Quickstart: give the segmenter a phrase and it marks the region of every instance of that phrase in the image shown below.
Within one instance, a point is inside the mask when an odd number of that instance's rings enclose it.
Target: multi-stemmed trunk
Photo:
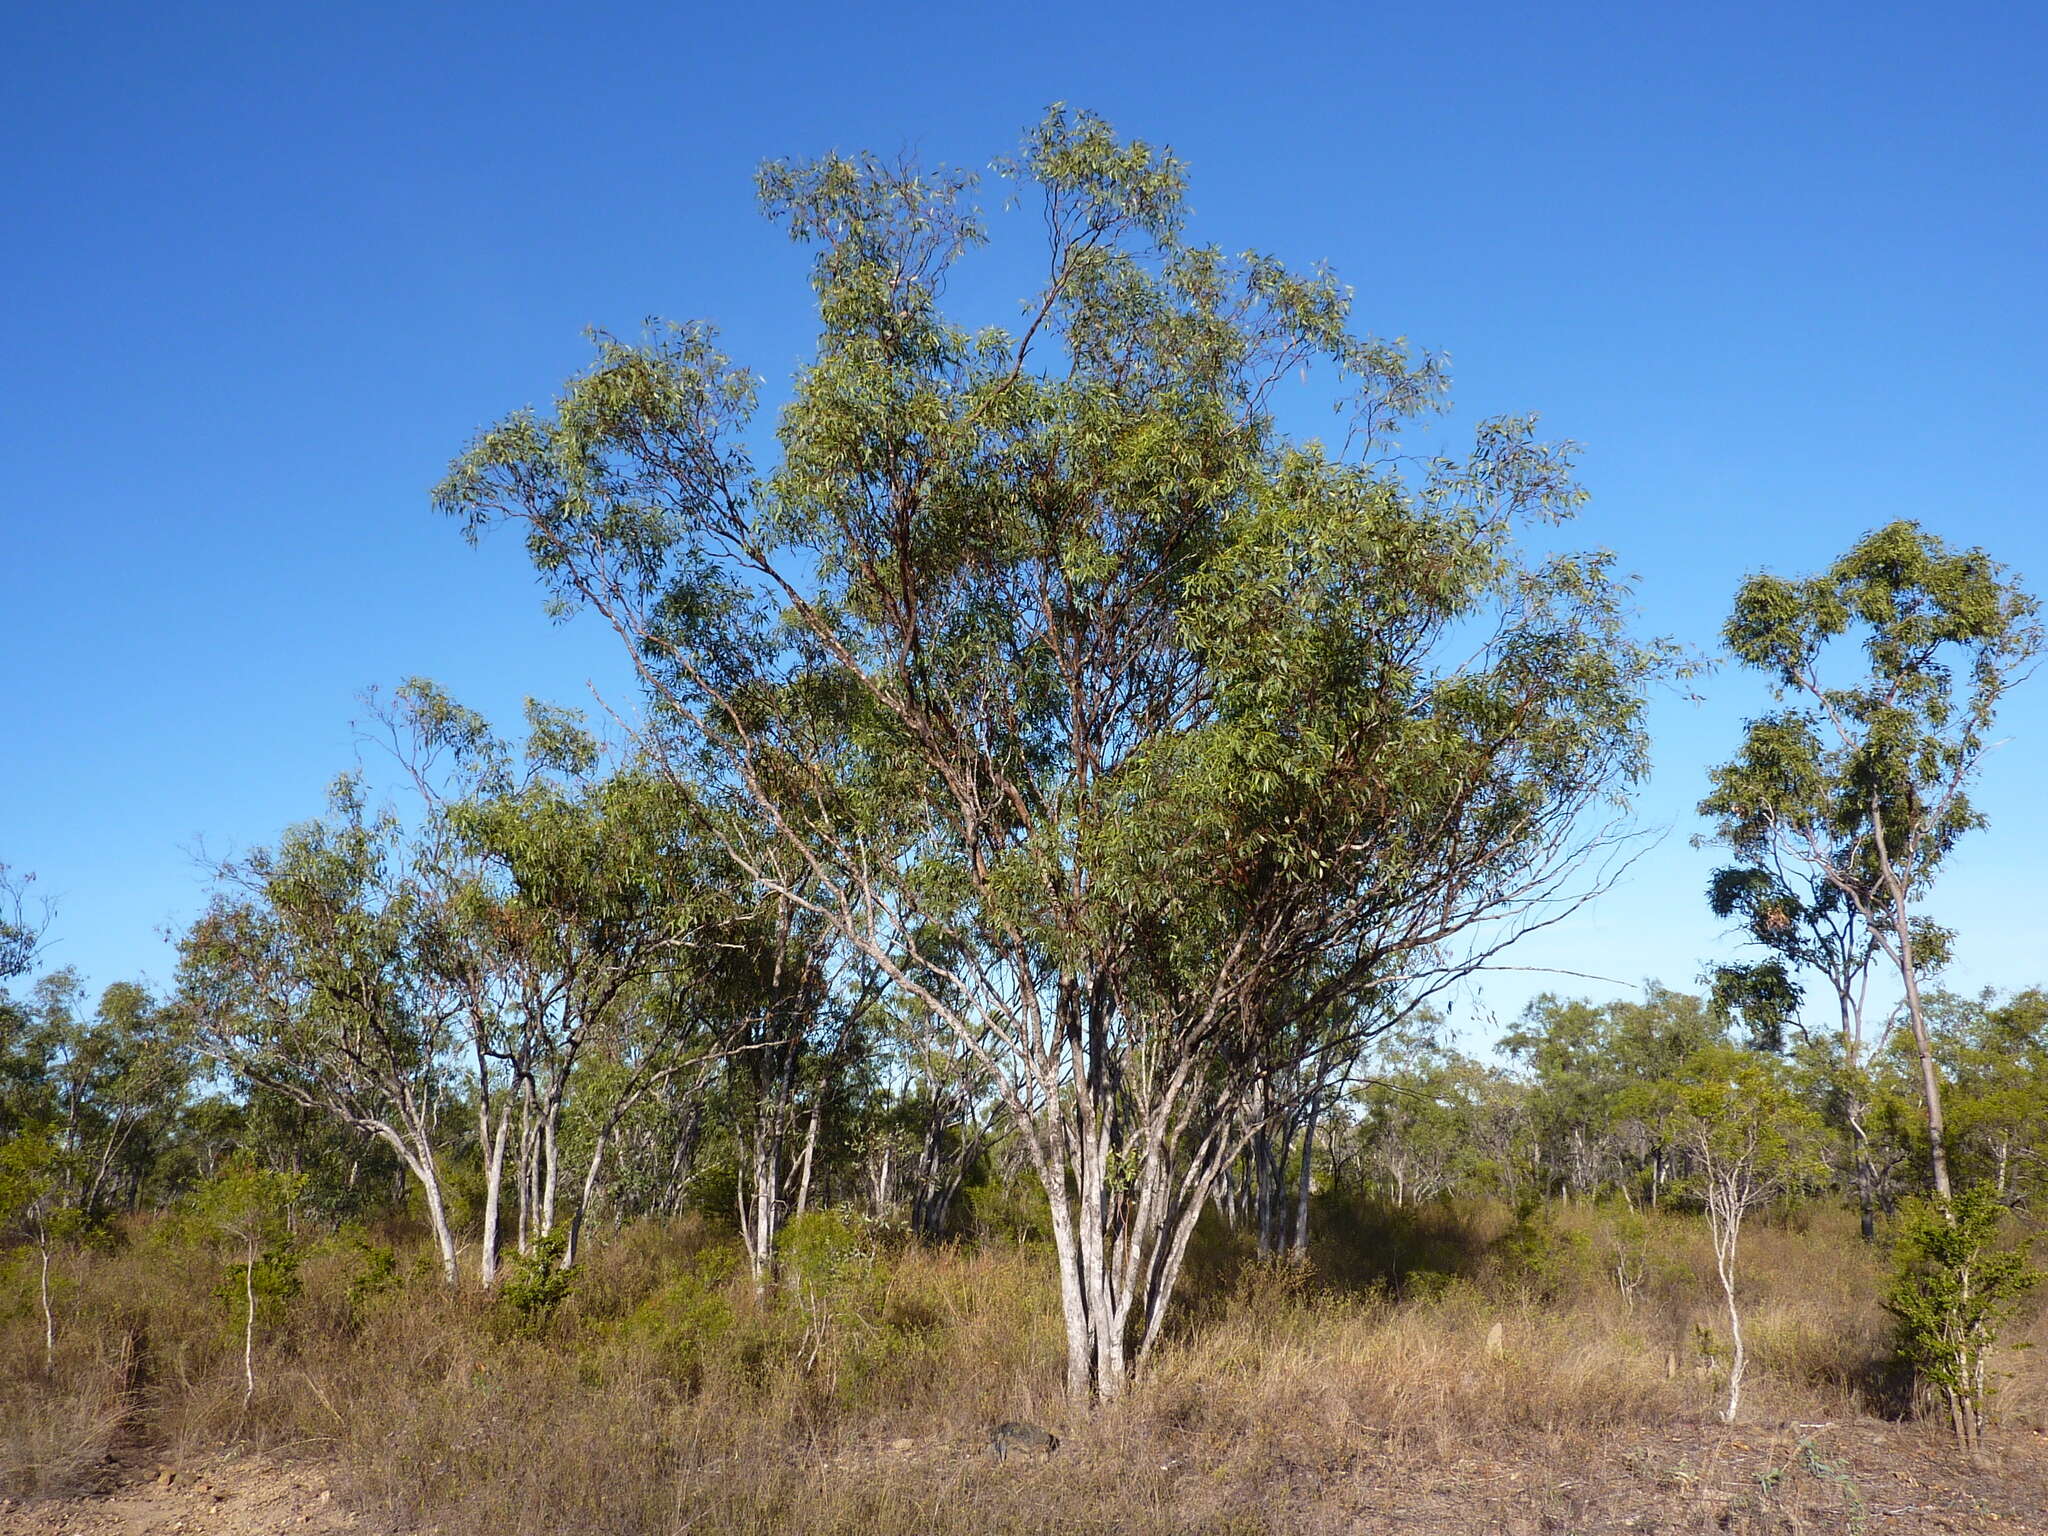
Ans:
[[[1083,1083],[1052,1097],[1048,1114],[1019,1125],[1048,1198],[1068,1350],[1066,1383],[1074,1403],[1114,1401],[1157,1345],[1193,1232],[1220,1174],[1250,1138],[1242,1099],[1211,1096],[1204,1112],[1191,1113],[1188,1101],[1196,1091],[1184,1069],[1171,1074],[1176,1081],[1148,1102],[1106,1104]]]

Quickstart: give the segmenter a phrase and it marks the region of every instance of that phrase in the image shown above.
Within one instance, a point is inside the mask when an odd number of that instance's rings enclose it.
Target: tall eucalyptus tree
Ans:
[[[1056,108],[996,170],[1044,234],[1043,279],[1016,326],[969,328],[940,307],[954,265],[990,237],[970,172],[837,155],[762,170],[767,211],[813,251],[820,343],[779,422],[779,461],[759,469],[748,429],[758,387],[699,324],[657,332],[638,345],[607,338],[549,415],[521,412],[476,439],[436,494],[472,536],[513,525],[560,603],[596,608],[619,630],[647,688],[649,750],[720,809],[726,849],[758,890],[823,922],[979,1059],[1045,1189],[1057,1248],[1072,1395],[1113,1397],[1154,1342],[1210,1185],[1260,1124],[1258,1089],[1284,1056],[1345,1046],[1323,1023],[1394,989],[1421,988],[1558,912],[1608,826],[1595,816],[1643,767],[1639,691],[1669,658],[1626,637],[1623,596],[1602,556],[1523,557],[1518,532],[1568,515],[1580,498],[1565,455],[1520,419],[1487,423],[1469,456],[1403,472],[1393,431],[1441,396],[1438,364],[1352,330],[1350,294],[1331,275],[1190,242],[1180,161]],[[1336,446],[1289,436],[1279,419],[1305,371],[1338,409]]]
[[[2044,643],[2036,602],[1983,550],[1956,551],[1914,523],[1900,521],[1872,531],[1821,574],[1797,581],[1757,573],[1740,587],[1724,638],[1738,661],[1769,676],[1782,708],[1749,724],[1736,758],[1712,771],[1713,788],[1700,810],[1715,821],[1715,838],[1736,852],[1755,896],[1748,903],[1767,931],[1783,932],[1785,956],[1829,975],[1850,1026],[1848,987],[1860,977],[1860,945],[1873,942],[1900,976],[1928,1120],[1933,1186],[1942,1202],[1951,1195],[1940,1084],[1920,983],[1944,935],[1918,911],[1955,843],[1984,821],[1968,794],[1988,749],[1997,704],[2030,671]],[[1779,871],[1789,866],[1809,873],[1805,897]]]

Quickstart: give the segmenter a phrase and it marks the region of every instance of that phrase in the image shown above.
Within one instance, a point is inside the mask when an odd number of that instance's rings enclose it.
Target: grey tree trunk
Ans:
[[[1310,1103],[1303,1127],[1298,1175],[1295,1219],[1291,1248],[1296,1257],[1305,1257],[1307,1252],[1312,1182],[1312,1160],[1315,1131],[1320,1112],[1320,1095]]]
[[[1896,939],[1899,945],[1899,963],[1917,1056],[1922,1090],[1927,1114],[1933,1182],[1938,1200],[1946,1207],[1952,1194],[1946,1147],[1946,1135],[1940,1082],[1918,985],[1910,932],[1902,900],[1894,903]]]
[[[800,1216],[806,1212],[811,1186],[815,1151],[822,1109],[822,1096],[814,1100],[809,1117],[801,1159],[799,1179],[793,1214]]]

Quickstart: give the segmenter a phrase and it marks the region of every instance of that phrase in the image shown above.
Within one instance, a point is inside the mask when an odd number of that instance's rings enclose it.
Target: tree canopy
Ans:
[[[1332,275],[1189,240],[1182,163],[1088,115],[1054,109],[995,174],[1042,221],[1044,278],[1017,327],[968,326],[941,308],[954,265],[992,236],[970,172],[842,155],[763,168],[763,207],[814,254],[820,340],[777,424],[775,462],[759,465],[750,421],[760,384],[695,323],[629,343],[606,337],[548,415],[521,411],[475,440],[437,494],[471,534],[514,525],[561,603],[599,610],[628,642],[650,697],[650,748],[667,771],[733,811],[720,822],[729,852],[764,898],[816,914],[981,1057],[1040,1170],[1061,1255],[1076,1392],[1112,1393],[1156,1333],[1186,1240],[1217,1171],[1252,1131],[1249,1107],[1277,1067],[1344,1044],[1346,1019],[1386,1022],[1388,996],[1419,994],[1487,949],[1554,915],[1606,828],[1600,814],[1644,768],[1640,693],[1672,657],[1627,637],[1624,593],[1603,554],[1524,557],[1517,535],[1578,505],[1566,446],[1542,444],[1527,417],[1486,422],[1469,454],[1405,474],[1394,433],[1442,392],[1437,363],[1353,328],[1350,294]],[[1322,381],[1342,432],[1335,446],[1282,429],[1279,389],[1303,371]]]

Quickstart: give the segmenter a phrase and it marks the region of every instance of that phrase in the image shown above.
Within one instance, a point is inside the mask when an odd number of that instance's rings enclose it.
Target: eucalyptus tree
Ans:
[[[186,1102],[193,1064],[175,1036],[168,1014],[136,983],[117,983],[103,990],[96,1006],[88,1006],[86,985],[68,968],[41,976],[24,1003],[0,1004],[0,1136],[46,1134],[61,1154],[62,1200],[88,1224],[100,1223],[119,1205],[137,1202]]]
[[[1740,587],[1723,637],[1737,660],[1768,675],[1782,708],[1750,723],[1735,759],[1712,770],[1712,791],[1700,806],[1721,841],[1750,869],[1801,868],[1809,877],[1805,901],[1782,880],[1757,900],[1757,915],[1824,946],[1800,962],[1818,965],[1839,988],[1861,975],[1854,963],[1862,942],[1874,943],[1899,976],[1927,1115],[1934,1189],[1942,1202],[1951,1195],[1941,1091],[1920,989],[1934,945],[1946,938],[1918,912],[1947,857],[1964,834],[1984,824],[1968,793],[1989,748],[1995,711],[2006,693],[2030,671],[2044,642],[2036,602],[1983,550],[1956,551],[1916,524],[1901,520],[1866,535],[1822,574],[1798,581],[1757,573]]]
[[[1701,809],[1718,817],[1718,840],[1728,846],[1735,860],[1712,873],[1707,895],[1714,916],[1738,923],[1748,943],[1765,951],[1764,960],[1718,965],[1708,973],[1715,1010],[1747,1025],[1752,1044],[1777,1050],[1792,1042],[1802,1048],[1809,1064],[1825,1070],[1827,1102],[1848,1143],[1849,1180],[1857,1199],[1862,1237],[1872,1241],[1883,1173],[1870,1124],[1878,1091],[1870,1065],[1885,1052],[1897,1016],[1882,1010],[1872,1027],[1869,991],[1874,967],[1885,952],[1868,916],[1825,872],[1826,863],[1847,860],[1852,854],[1837,842],[1830,860],[1814,861],[1779,836],[1761,835],[1761,825],[1725,815],[1718,791]],[[1833,1049],[1818,1049],[1805,1020],[1803,974],[1823,981],[1835,1012]],[[1915,920],[1914,953],[1922,975],[1947,953],[1948,934],[1933,924]]]
[[[1090,117],[1055,108],[996,171],[1044,234],[1043,277],[1017,325],[970,328],[941,309],[950,272],[991,234],[970,172],[839,155],[763,168],[766,210],[812,250],[821,339],[778,423],[779,460],[759,468],[749,430],[758,384],[700,324],[654,332],[638,345],[607,338],[549,415],[521,412],[476,439],[436,494],[471,536],[516,527],[559,604],[595,608],[625,640],[648,694],[647,743],[669,772],[722,808],[727,850],[758,890],[826,925],[980,1060],[1050,1201],[1074,1397],[1114,1397],[1157,1338],[1191,1232],[1217,1175],[1259,1126],[1258,1089],[1286,1054],[1347,1047],[1323,1022],[1395,990],[1425,988],[1560,911],[1611,830],[1612,800],[1644,767],[1639,693],[1669,658],[1626,637],[1623,596],[1604,556],[1524,557],[1520,531],[1564,518],[1580,500],[1564,450],[1539,443],[1527,419],[1488,422],[1469,455],[1413,466],[1395,454],[1395,429],[1441,397],[1438,364],[1352,330],[1350,294],[1332,276],[1188,240],[1181,162]],[[1338,411],[1336,445],[1289,436],[1278,417],[1307,371]]]
[[[2018,1205],[2038,1198],[2048,1177],[2048,993],[2033,987],[2000,1001],[1990,991],[1970,999],[1940,992],[1926,999],[1937,1056],[1947,1070],[1951,1134],[1956,1150],[2001,1203]]]
[[[1658,1204],[1673,1167],[1666,1088],[1678,1066],[1699,1051],[1722,1041],[1722,1026],[1700,998],[1651,982],[1640,1001],[1619,1000],[1599,1005],[1544,994],[1528,1005],[1516,1029],[1501,1040],[1502,1049],[1523,1062],[1530,1076],[1530,1109],[1549,1176],[1564,1193],[1590,1196],[1610,1187],[1632,1200],[1637,1179],[1651,1205]]]
[[[1490,1143],[1487,1131],[1504,1098],[1524,1095],[1523,1085],[1505,1079],[1502,1072],[1439,1043],[1432,1035],[1403,1031],[1378,1041],[1349,1097],[1357,1112],[1348,1132],[1362,1166],[1376,1174],[1388,1198],[1397,1206],[1415,1205],[1459,1193],[1497,1193],[1513,1202],[1512,1148]]]
[[[1732,1422],[1739,1410],[1748,1357],[1737,1288],[1741,1231],[1748,1215],[1819,1176],[1822,1166],[1818,1154],[1822,1129],[1816,1117],[1788,1090],[1782,1065],[1775,1058],[1718,1043],[1706,1047],[1680,1065],[1662,1087],[1673,1098],[1673,1130],[1688,1159],[1687,1183],[1707,1214],[1730,1329],[1731,1355],[1723,1422]]]
[[[368,810],[360,780],[344,775],[330,793],[330,818],[292,827],[273,849],[259,849],[220,868],[220,888],[180,944],[180,1007],[197,1048],[251,1087],[276,1094],[385,1143],[419,1184],[446,1282],[457,1280],[457,1250],[445,1193],[442,1120],[455,1091],[450,1065],[461,1007],[420,960],[435,913],[408,869],[404,832],[393,813]]]
[[[423,981],[440,989],[471,1069],[470,1090],[485,1181],[479,1279],[495,1284],[506,1159],[511,1156],[519,1252],[555,1228],[562,1204],[573,1201],[576,1231],[618,1121],[654,1081],[679,1074],[711,1046],[716,1020],[688,1002],[706,932],[733,915],[720,905],[731,887],[713,870],[717,850],[694,838],[670,784],[630,763],[613,768],[577,713],[529,700],[524,741],[516,748],[433,683],[415,677],[377,710],[390,748],[414,786],[422,810],[408,840],[409,878],[420,912],[417,960]],[[592,1089],[608,1102],[580,1106],[584,1131],[580,1177],[564,1167],[563,1115],[593,1056],[605,1060]]]

